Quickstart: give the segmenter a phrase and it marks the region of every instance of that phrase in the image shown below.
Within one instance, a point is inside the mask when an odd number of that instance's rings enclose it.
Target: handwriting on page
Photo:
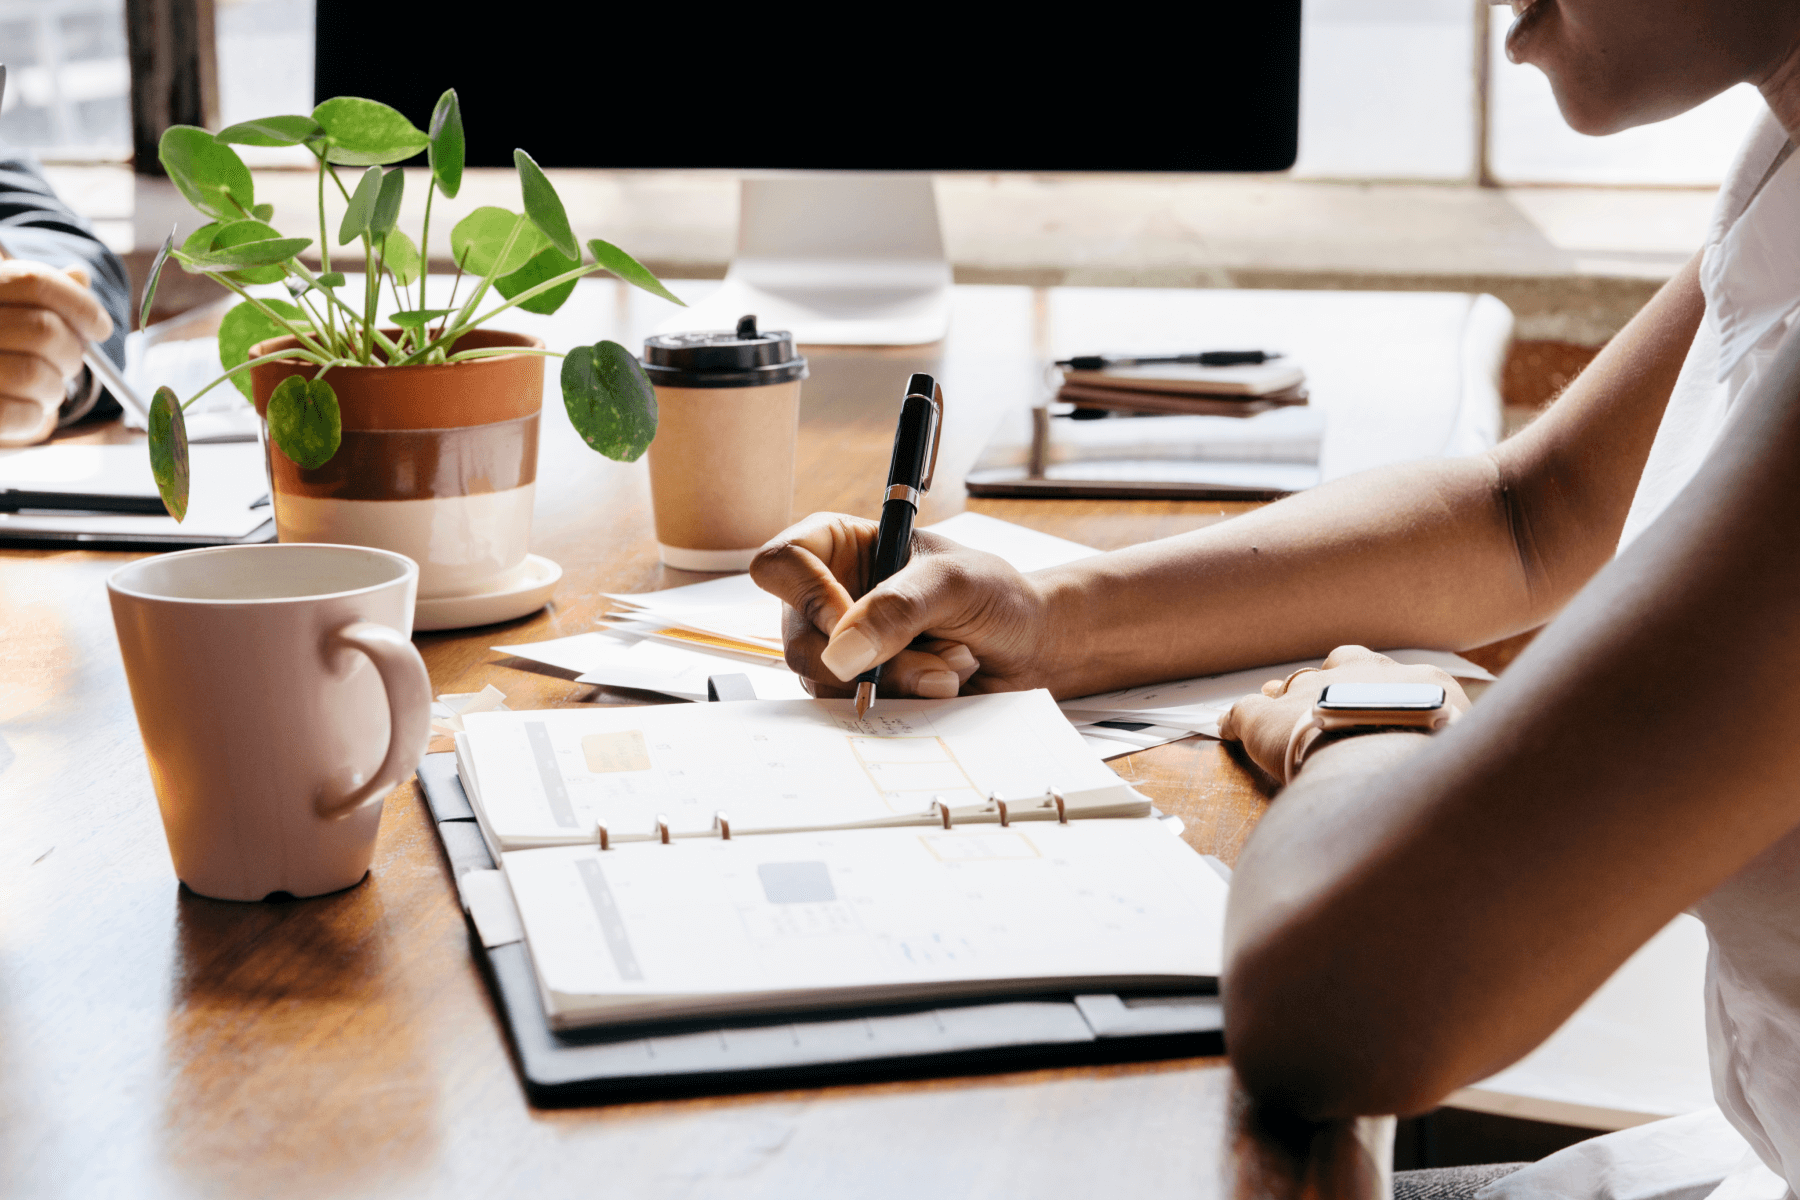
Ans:
[[[885,712],[871,710],[859,720],[851,711],[833,714],[833,719],[848,733],[872,737],[911,737],[929,733],[930,719],[919,713]]]

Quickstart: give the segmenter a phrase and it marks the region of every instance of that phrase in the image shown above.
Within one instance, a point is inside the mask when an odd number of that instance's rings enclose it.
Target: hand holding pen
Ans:
[[[827,511],[806,517],[762,547],[749,568],[755,583],[784,602],[783,629],[786,662],[818,697],[846,697],[862,691],[865,715],[878,682],[892,694],[944,699],[960,693],[1016,690],[1050,686],[1049,672],[1059,660],[1047,596],[1001,557],[967,547],[929,531],[913,531],[918,499],[932,486],[943,417],[943,392],[931,375],[912,375],[906,389],[880,522]],[[896,575],[904,577],[904,587],[885,586]]]

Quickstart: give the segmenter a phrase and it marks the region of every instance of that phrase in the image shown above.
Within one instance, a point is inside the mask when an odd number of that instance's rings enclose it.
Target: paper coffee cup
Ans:
[[[642,362],[658,396],[658,429],[648,453],[656,531],[663,563],[680,569],[717,572],[745,570],[759,547],[790,524],[801,382],[809,373],[788,332],[758,332],[754,316],[745,316],[734,331],[674,333],[647,338]]]

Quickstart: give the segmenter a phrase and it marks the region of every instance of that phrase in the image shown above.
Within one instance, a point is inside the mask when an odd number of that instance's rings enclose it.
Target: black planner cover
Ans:
[[[418,775],[470,922],[471,946],[495,996],[530,1101],[545,1106],[1016,1069],[1223,1053],[1221,1009],[1215,995],[1071,996],[1067,994],[961,1004],[933,1004],[787,1017],[561,1032],[549,1028],[525,943],[510,931],[483,930],[468,902],[476,890],[468,875],[496,868],[459,780],[454,753],[427,754]]]

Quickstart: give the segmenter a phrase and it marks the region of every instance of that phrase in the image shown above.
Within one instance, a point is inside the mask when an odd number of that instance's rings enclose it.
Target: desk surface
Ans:
[[[473,965],[449,870],[412,784],[389,799],[370,879],[334,897],[285,904],[233,905],[182,894],[173,878],[108,614],[103,579],[129,555],[90,551],[0,550],[0,1042],[0,1195],[286,1196],[699,1195],[1193,1195],[1225,1191],[1230,1078],[1221,1060],[1201,1059],[554,1111],[527,1107],[487,992]],[[805,388],[795,512],[832,508],[874,516],[875,479],[888,455],[896,384],[917,369],[939,373],[951,395],[941,481],[922,518],[937,521],[966,506],[961,480],[995,414],[1039,389],[1047,296],[1022,289],[960,289],[957,322],[947,343],[916,350],[818,350]],[[657,563],[644,465],[616,465],[591,454],[559,415],[545,422],[534,544],[567,572],[553,605],[531,618],[465,633],[418,636],[437,692],[500,687],[517,707],[646,701],[548,675],[489,647],[583,632],[606,606],[598,593],[647,591],[696,579]],[[1114,761],[1119,771],[1183,821],[1193,848],[1233,861],[1267,801],[1249,773],[1219,743],[1193,739]],[[973,501],[967,507],[1107,549],[1208,525],[1245,508],[1223,502]],[[611,336],[631,344],[657,315],[637,294],[584,282],[584,299],[553,320],[552,345]],[[1265,1153],[1252,1191],[1277,1192]]]

